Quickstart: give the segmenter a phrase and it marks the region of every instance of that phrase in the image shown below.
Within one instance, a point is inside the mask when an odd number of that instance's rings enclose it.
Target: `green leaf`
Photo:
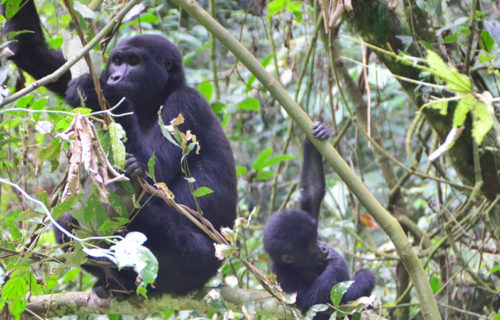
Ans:
[[[117,228],[125,225],[129,222],[129,218],[118,217],[116,218],[106,220],[103,224],[99,226],[99,234],[104,236],[107,235],[113,235]]]
[[[427,61],[429,65],[431,73],[446,81],[448,89],[458,92],[463,93],[468,93],[472,92],[472,89],[470,79],[466,76],[459,73],[456,69],[445,64],[443,60],[435,53],[429,50],[427,52]]]
[[[488,110],[486,106],[482,103],[477,103],[473,111],[474,116],[472,134],[473,137],[479,145],[481,144],[483,139],[493,126],[494,121],[493,120],[493,116]]]
[[[280,162],[282,162],[288,160],[292,160],[296,158],[295,156],[287,155],[281,155],[268,159],[270,160],[265,161],[264,166],[265,167],[269,167]]]
[[[256,160],[253,162],[252,167],[253,169],[258,170],[264,168],[265,162],[273,152],[273,148],[272,147],[268,147],[260,153]]]
[[[19,9],[22,0],[11,0],[6,3],[5,13],[5,17],[8,19],[9,19],[15,15],[15,14]]]
[[[246,174],[248,172],[248,168],[244,166],[236,166],[236,172],[237,176],[240,176]]]
[[[106,210],[101,203],[98,197],[95,193],[91,193],[88,198],[84,205],[83,216],[84,221],[86,224],[99,226],[101,224],[107,219],[107,214]]]
[[[223,111],[228,107],[224,104],[219,102],[214,102],[216,103],[212,103],[212,109],[214,113],[214,114],[218,115],[223,113]]]
[[[268,17],[272,17],[273,16],[277,13],[285,9],[285,6],[288,1],[289,0],[274,0],[268,3]]]
[[[198,91],[204,96],[207,101],[210,101],[213,94],[214,88],[213,90],[213,85],[211,82],[207,81],[204,78],[204,82],[203,82],[199,85],[198,86]]]
[[[5,221],[4,224],[7,228],[8,229],[11,236],[14,240],[18,241],[22,239],[22,234],[19,228],[16,224],[11,221]]]
[[[53,218],[57,220],[57,219],[65,213],[69,211],[74,205],[76,200],[75,196],[68,198],[64,201],[58,204],[58,205],[53,208],[52,213]]]
[[[307,312],[304,319],[308,320],[313,319],[316,315],[317,313],[327,311],[328,309],[328,305],[324,304],[318,304],[311,306]]]
[[[110,248],[115,251],[114,252],[116,263],[120,269],[126,267],[132,267],[139,274],[137,279],[140,286],[147,287],[147,285],[153,284],[158,272],[158,261],[152,252],[146,247],[141,245],[147,240],[146,236],[139,232],[131,232],[126,235],[124,239],[118,242]]]
[[[30,294],[33,296],[40,295],[44,293],[43,290],[43,286],[39,284],[35,276],[32,272],[28,272],[28,275],[27,280],[28,278],[27,284],[29,288]]]
[[[486,30],[481,32],[481,39],[480,44],[482,49],[490,53],[493,49],[495,42],[491,35]]]
[[[17,102],[16,105],[17,108],[27,108],[29,104],[33,101],[33,96],[31,95],[21,97]]]
[[[164,137],[168,140],[173,144],[178,147],[182,149],[182,148],[177,141],[176,141],[167,128],[163,120],[162,115],[162,109],[161,107],[158,111],[158,120],[160,127],[162,133]]]
[[[109,130],[111,146],[113,157],[113,161],[115,165],[119,168],[123,170],[125,165],[125,154],[126,152],[124,144],[122,140],[126,137],[125,131],[121,125],[115,122],[111,122],[109,126]]]
[[[274,174],[272,171],[263,170],[259,170],[257,174],[257,180],[261,181],[265,181],[270,179]]]
[[[332,287],[330,294],[330,298],[332,303],[334,307],[338,308],[342,299],[342,298],[345,293],[349,288],[354,281],[346,281],[338,283],[336,285]]]
[[[155,150],[152,155],[148,161],[148,172],[151,177],[152,177],[153,181],[156,181],[155,174],[155,169],[156,157]]]
[[[492,266],[494,267],[488,271],[488,274],[492,274],[500,271],[500,265],[494,265],[496,266]]]
[[[209,194],[213,193],[213,190],[207,187],[201,187],[199,188],[198,188],[193,192],[193,196],[196,198],[202,197]]]
[[[252,85],[256,78],[253,74],[250,76],[245,89],[245,93],[248,93],[250,90]],[[274,53],[273,53],[262,60],[262,66],[265,67],[268,65],[274,56]]]
[[[280,162],[288,160],[295,159],[295,157],[294,156],[286,155],[280,155],[275,157],[269,158],[273,152],[273,148],[269,147],[262,151],[252,165],[252,167],[256,170],[260,170],[271,166]]]
[[[468,95],[460,99],[454,112],[453,123],[453,127],[457,128],[463,125],[465,121],[467,114],[474,108],[477,101],[472,95]]]
[[[237,108],[241,110],[253,111],[257,111],[258,113],[259,109],[260,103],[258,99],[249,97],[237,104]]]
[[[15,319],[19,319],[21,313],[25,310],[26,304],[27,285],[25,278],[21,277],[11,277],[5,284],[2,289],[0,304],[0,309],[2,309],[7,301],[9,302],[8,307],[12,315],[14,315]]]
[[[441,288],[441,283],[440,278],[432,276],[431,275],[430,281],[430,285],[432,289],[433,293],[434,293],[438,292]]]
[[[225,311],[227,308],[225,301],[223,297],[218,289],[212,289],[206,294],[205,298],[210,305],[217,310],[221,311]]]
[[[448,114],[447,113],[448,101],[444,100],[437,100],[435,101],[430,103],[429,105],[432,109],[436,109],[440,111],[440,114],[444,116]]]
[[[121,217],[128,218],[128,213],[127,209],[119,195],[112,190],[108,190],[108,200],[110,205],[114,212],[120,216]],[[124,197],[128,196],[129,195],[124,195]]]

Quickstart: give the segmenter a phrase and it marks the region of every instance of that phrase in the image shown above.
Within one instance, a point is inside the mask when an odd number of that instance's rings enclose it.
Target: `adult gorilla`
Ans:
[[[175,195],[176,201],[192,208],[197,208],[189,186],[181,170],[181,150],[163,137],[158,124],[158,109],[163,105],[162,118],[166,124],[182,113],[186,122],[179,127],[183,132],[189,130],[198,137],[201,148],[199,155],[193,153],[187,158],[191,176],[196,179],[194,187],[208,186],[214,193],[196,199],[205,216],[217,229],[223,226],[232,227],[236,214],[237,193],[234,160],[229,143],[217,119],[208,104],[198,92],[186,85],[181,55],[176,46],[161,36],[153,35],[139,35],[124,40],[111,52],[108,64],[99,80],[107,103],[112,106],[125,96],[125,102],[118,108],[118,112],[133,112],[132,116],[115,118],[126,131],[127,172],[142,173],[154,151],[156,157],[155,174],[158,181],[164,182]],[[126,231],[141,231],[148,239],[145,245],[155,254],[160,265],[155,285],[157,291],[178,294],[184,294],[205,284],[216,272],[221,263],[214,255],[214,248],[211,240],[187,219],[165,204],[161,199],[155,197],[146,203],[129,225]],[[16,65],[38,79],[51,73],[66,61],[61,52],[50,50],[45,42],[34,2],[24,1],[18,13],[6,23],[4,33],[27,30],[32,32],[18,35],[8,48],[14,53],[10,58]],[[92,80],[88,74],[72,80],[70,72],[46,87],[64,97],[71,106],[77,107],[82,104],[94,110],[100,110]],[[128,293],[134,291],[136,274],[131,271],[85,266],[87,270],[99,278],[94,288],[100,296],[105,296],[111,291]],[[67,213],[62,219],[71,224],[76,221]],[[64,237],[58,232],[57,237],[59,242],[65,242]]]

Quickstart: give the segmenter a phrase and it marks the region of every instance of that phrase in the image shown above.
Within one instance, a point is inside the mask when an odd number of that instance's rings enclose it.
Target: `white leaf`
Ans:
[[[123,22],[127,22],[133,20],[143,12],[145,8],[145,5],[142,3],[139,4],[135,5],[125,16],[123,20]]]
[[[74,8],[84,19],[88,19],[93,20],[97,17],[96,13],[86,6],[77,1],[75,1],[74,4]]]

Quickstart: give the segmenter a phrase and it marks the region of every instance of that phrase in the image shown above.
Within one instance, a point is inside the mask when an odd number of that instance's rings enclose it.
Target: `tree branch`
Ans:
[[[110,298],[101,300],[94,292],[68,292],[30,297],[27,302],[26,309],[43,318],[58,317],[71,315],[106,314],[146,314],[166,311],[195,310],[203,313],[210,312],[219,312],[223,311],[210,304],[207,293],[214,288],[204,288],[182,297],[167,295],[150,295],[148,299],[133,295],[122,301]],[[240,313],[244,305],[249,312],[259,315],[264,315],[280,318],[291,317],[292,313],[289,307],[281,304],[267,292],[255,290],[246,290],[238,288],[221,287],[213,289],[219,291],[225,302],[227,310],[233,310]]]

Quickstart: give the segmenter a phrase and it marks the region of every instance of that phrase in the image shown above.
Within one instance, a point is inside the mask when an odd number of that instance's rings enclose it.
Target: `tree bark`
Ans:
[[[195,310],[202,313],[211,312],[223,312],[224,308],[216,307],[207,300],[207,293],[213,288],[204,288],[182,297],[178,297],[170,295],[151,295],[146,299],[134,295],[121,302],[115,299],[101,299],[93,292],[71,292],[30,297],[27,302],[25,316],[36,314],[42,318],[59,317],[71,315],[110,314],[148,314],[166,311]],[[246,290],[238,288],[221,287],[213,289],[219,291],[225,303],[227,310],[232,310],[240,313],[244,305],[251,314],[277,317],[278,318],[292,318],[292,311],[287,305],[282,305],[267,292],[255,290]]]

